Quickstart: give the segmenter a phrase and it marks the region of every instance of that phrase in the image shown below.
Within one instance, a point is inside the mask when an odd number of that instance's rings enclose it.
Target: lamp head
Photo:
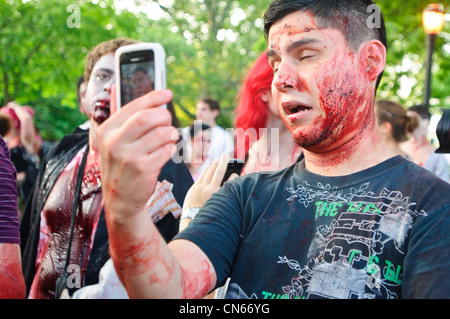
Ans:
[[[427,34],[436,34],[440,33],[443,27],[445,21],[444,16],[444,9],[442,4],[429,4],[423,12],[422,21],[424,29]]]

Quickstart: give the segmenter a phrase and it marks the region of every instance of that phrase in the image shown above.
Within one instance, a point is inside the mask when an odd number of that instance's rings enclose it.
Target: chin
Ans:
[[[301,147],[313,152],[321,152],[326,151],[327,147],[326,147],[333,139],[332,134],[332,130],[329,128],[321,129],[323,128],[314,127],[308,130],[304,129],[292,129],[291,133],[294,139],[295,143]]]

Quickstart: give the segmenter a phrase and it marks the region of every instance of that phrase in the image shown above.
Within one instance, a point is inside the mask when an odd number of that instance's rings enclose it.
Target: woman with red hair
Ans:
[[[267,57],[267,53],[265,50],[257,59],[249,71],[242,88],[238,95],[239,103],[236,112],[236,127],[235,131],[236,141],[235,157],[242,159],[245,158],[246,162],[241,175],[259,171],[274,171],[282,169],[295,163],[299,160],[302,155],[302,150],[294,141],[290,133],[280,117],[271,92],[271,85],[273,78],[273,71],[268,62]]]

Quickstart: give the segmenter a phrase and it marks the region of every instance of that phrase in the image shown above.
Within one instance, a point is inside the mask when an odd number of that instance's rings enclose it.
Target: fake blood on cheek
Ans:
[[[323,116],[316,121],[316,133],[314,136],[314,142],[322,148],[320,151],[328,151],[329,158],[333,158],[332,162],[323,162],[322,165],[337,165],[343,162],[352,155],[352,143],[346,143],[360,133],[368,123],[367,122],[370,118],[368,105],[370,105],[373,93],[365,75],[362,71],[362,66],[356,60],[353,52],[349,51],[345,53],[337,53],[333,59],[323,64],[318,70],[316,79],[316,83],[319,93],[318,97]],[[297,139],[301,139],[303,136],[293,136]]]

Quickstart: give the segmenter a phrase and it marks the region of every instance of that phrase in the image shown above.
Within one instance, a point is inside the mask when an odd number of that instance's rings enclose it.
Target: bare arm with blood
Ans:
[[[105,203],[106,218],[110,240],[110,250],[117,273],[131,298],[192,298],[201,297],[209,292],[216,285],[216,275],[211,263],[199,247],[189,241],[179,240],[167,245],[152,221],[145,206],[155,187],[161,169],[171,156],[179,137],[175,128],[171,127],[171,119],[169,111],[157,107],[169,102],[172,98],[172,94],[169,90],[155,91],[133,101],[116,112],[115,101],[115,89],[113,89],[111,103],[112,116],[100,126],[97,133],[101,163],[103,192]]]
[[[25,299],[25,285],[22,273],[20,247],[18,244],[0,243],[0,299]]]

